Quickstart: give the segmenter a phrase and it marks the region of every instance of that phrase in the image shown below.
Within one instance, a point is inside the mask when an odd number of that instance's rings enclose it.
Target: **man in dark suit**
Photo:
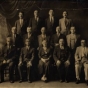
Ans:
[[[23,37],[24,42],[26,41],[24,40],[28,38],[31,42],[31,43],[34,48],[35,42],[34,37],[32,33],[32,28],[31,27],[27,27],[27,35],[26,33]]]
[[[58,41],[59,41],[60,38],[63,38],[65,41],[65,45],[66,43],[66,36],[62,34],[61,33],[60,27],[58,25],[56,28],[56,34],[53,35],[51,41],[51,45],[54,47],[59,45]]]
[[[24,19],[24,13],[20,11],[18,17],[19,15],[19,19],[17,21],[16,19],[15,26],[17,29],[17,34],[20,34],[21,36],[26,33],[26,29],[28,25],[27,21],[28,20]]]
[[[30,19],[29,23],[29,27],[32,27],[32,31],[33,35],[37,35],[36,36],[38,35],[43,24],[42,20],[39,16],[39,14],[38,10],[35,10],[34,13],[34,17]]]
[[[55,17],[54,16],[54,12],[51,8],[49,11],[49,17],[45,20],[45,24],[47,29],[48,36],[49,34],[51,36],[54,32],[55,34],[55,29],[57,25],[57,22]]]
[[[32,71],[32,67],[34,58],[34,47],[33,49],[30,45],[30,42],[28,38],[27,40],[26,38],[25,43],[26,46],[21,49],[21,52],[19,60],[18,68],[20,77],[20,82],[19,80],[20,84],[23,80],[23,68],[26,67],[27,69],[27,78],[29,83],[33,82],[32,81],[32,77],[31,79],[32,74],[31,71]]]
[[[12,31],[11,29],[12,33],[9,35],[8,36],[12,38],[12,45],[18,48],[19,49],[23,47],[23,42],[22,38],[18,33],[17,35],[17,31],[16,27],[12,27]]]
[[[62,34],[66,35],[70,33],[70,27],[73,25],[72,20],[67,17],[68,15],[67,11],[64,11],[63,14],[63,19],[62,17],[59,21],[59,24],[61,31]]]
[[[14,74],[14,68],[16,64],[17,56],[17,52],[15,51],[17,51],[15,46],[12,46],[11,43],[11,37],[7,37],[7,44],[4,48],[4,57],[1,67],[1,76],[3,80],[1,81],[4,81],[4,70],[8,65],[9,69],[9,79],[12,84],[14,81],[14,76],[13,78]]]
[[[59,73],[60,82],[63,82],[65,79],[65,82],[68,82],[69,80],[68,74],[69,76],[68,71],[70,64],[70,51],[68,47],[66,45],[65,47],[64,40],[62,37],[60,40],[59,38],[59,45],[55,47],[53,55],[53,57],[55,61],[57,67],[58,75]]]

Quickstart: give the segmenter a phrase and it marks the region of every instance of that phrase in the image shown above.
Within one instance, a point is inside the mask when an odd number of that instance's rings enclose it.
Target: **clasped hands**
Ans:
[[[65,63],[65,67],[66,66],[70,65],[70,61],[68,60],[66,61],[65,61],[64,65]],[[59,60],[57,60],[56,64],[60,65],[61,63],[61,61]]]
[[[50,58],[45,59],[41,58],[41,59],[44,63],[48,61],[49,59]]]
[[[11,60],[6,60],[8,61],[4,60],[3,59],[3,64],[5,64],[11,62]]]

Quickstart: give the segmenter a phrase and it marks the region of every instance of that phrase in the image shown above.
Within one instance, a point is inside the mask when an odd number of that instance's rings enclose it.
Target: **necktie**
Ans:
[[[15,43],[15,35],[13,33],[13,43]]]
[[[65,21],[65,26],[67,26],[67,22],[65,18],[64,23]]]

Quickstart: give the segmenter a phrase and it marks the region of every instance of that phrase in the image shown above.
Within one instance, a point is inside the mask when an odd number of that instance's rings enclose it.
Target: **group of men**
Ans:
[[[73,26],[72,20],[67,17],[68,15],[68,14],[65,10],[63,13],[63,18],[61,18],[58,22],[57,24],[56,19],[54,16],[54,12],[51,8],[51,10],[49,10],[49,17],[44,21],[39,17],[38,10],[35,10],[34,13],[34,17],[32,18],[30,18],[29,24],[27,27],[26,20],[25,21],[23,17],[24,16],[23,12],[19,12],[19,19],[15,22],[15,26],[13,28],[12,26],[11,34],[7,36],[6,42],[7,41],[5,46],[0,48],[0,82],[3,82],[4,80],[4,70],[8,65],[9,69],[9,79],[12,84],[14,81],[14,77],[13,77],[15,65],[16,66],[18,67],[19,77],[20,78],[19,81],[20,83],[24,80],[23,75],[23,70],[26,69],[27,73],[27,79],[30,84],[32,81],[32,72],[33,68],[31,68],[35,65],[34,63],[36,62],[33,62],[39,58],[38,65],[38,70],[40,77],[42,81],[47,82],[49,81],[50,70],[51,66],[52,63],[56,65],[57,69],[58,77],[59,75],[60,82],[64,82],[62,81],[68,82],[69,80],[69,68],[71,65],[75,66],[76,82],[77,85],[80,81],[80,75],[82,66],[84,66],[85,80],[85,81],[88,86],[88,49],[86,41],[86,39],[79,36],[81,35],[76,34],[76,31],[75,26]],[[78,45],[79,39],[80,41],[80,46],[78,46]],[[3,42],[0,42],[0,47],[2,43]],[[75,63],[74,61],[75,59]],[[81,38],[81,41],[80,39]]]

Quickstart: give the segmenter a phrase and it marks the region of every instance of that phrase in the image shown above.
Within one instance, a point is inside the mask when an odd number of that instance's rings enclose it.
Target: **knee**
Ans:
[[[76,69],[79,68],[80,65],[79,64],[75,64],[75,67]]]
[[[88,69],[88,64],[85,63],[84,65],[85,66],[83,67]]]
[[[56,63],[57,68],[59,68],[61,64],[62,63]]]
[[[9,64],[9,68],[13,67],[13,62],[10,62]]]
[[[38,66],[41,67],[43,66],[43,63],[40,59],[39,64]]]

